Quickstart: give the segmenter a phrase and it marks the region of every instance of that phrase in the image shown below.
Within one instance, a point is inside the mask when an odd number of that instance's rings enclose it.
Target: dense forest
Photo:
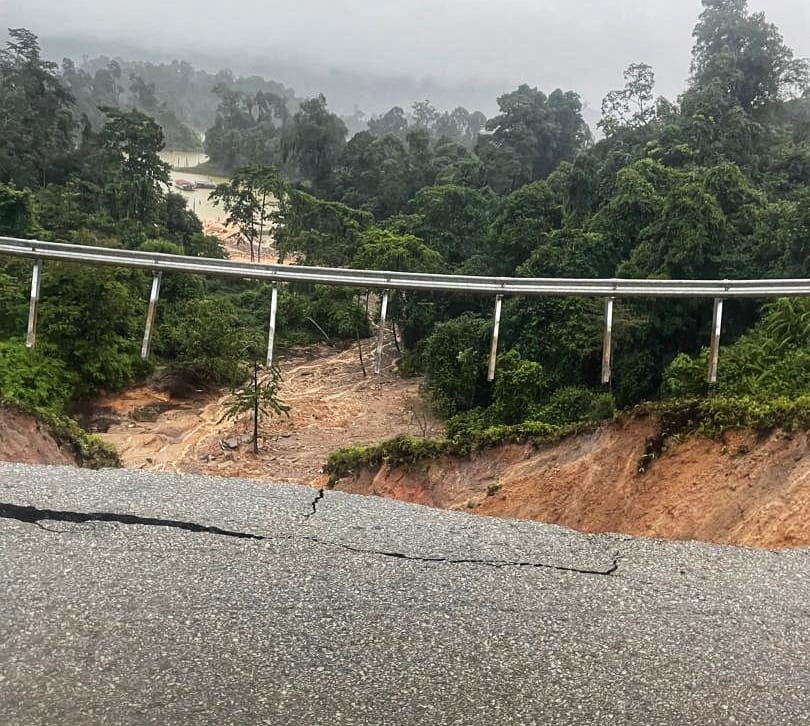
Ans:
[[[331,112],[324,96],[299,101],[279,84],[217,82],[218,105],[203,143],[212,163],[233,178],[215,193],[234,210],[236,199],[252,203],[245,226],[272,221],[278,254],[304,264],[487,275],[550,277],[700,278],[810,277],[810,72],[761,13],[750,13],[744,0],[706,0],[695,29],[689,85],[676,100],[655,97],[654,69],[640,62],[624,72],[624,85],[606,96],[596,139],[584,121],[577,92],[520,86],[498,98],[499,113],[491,119],[462,108],[442,113],[425,101],[379,115],[350,137],[345,121]],[[705,376],[711,301],[626,301],[616,306],[614,380],[609,388],[599,383],[603,312],[599,301],[577,298],[516,298],[505,301],[498,375],[492,384],[485,379],[493,300],[399,292],[392,301],[392,315],[402,347],[401,375],[425,374],[424,394],[436,411],[448,418],[451,435],[530,423],[557,425],[610,417],[615,409],[650,400],[710,398],[741,418],[774,401],[810,404],[810,300],[734,302],[726,306],[719,383],[709,388]],[[175,91],[146,65],[131,71],[132,84],[118,95],[124,70],[109,62],[92,72],[44,62],[33,33],[13,29],[0,63],[0,234],[196,255],[223,255],[180,196],[165,191],[168,170],[158,157],[177,113],[161,100]],[[31,263],[4,259],[0,267],[0,383],[4,397],[58,410],[101,390],[120,389],[159,365],[194,384],[235,385],[245,374],[266,325],[271,291],[264,285],[167,276],[152,364],[137,357],[149,283],[143,273],[48,263],[44,269],[39,348],[28,352],[23,343]],[[325,335],[348,342],[370,331],[366,297],[354,291],[288,286],[281,292],[279,326],[283,344]],[[179,65],[175,76],[195,89],[213,81]],[[269,191],[277,202],[270,210],[254,202]]]

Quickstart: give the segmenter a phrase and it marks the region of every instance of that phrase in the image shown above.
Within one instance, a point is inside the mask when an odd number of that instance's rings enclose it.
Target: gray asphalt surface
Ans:
[[[327,492],[312,515],[314,490],[233,480],[0,464],[0,725],[40,724],[462,724],[810,724],[810,551],[767,552],[689,543],[664,543],[617,536],[588,536],[555,527],[448,513],[382,500]]]

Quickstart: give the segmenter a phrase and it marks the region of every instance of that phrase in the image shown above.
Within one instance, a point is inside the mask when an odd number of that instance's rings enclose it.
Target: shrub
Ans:
[[[48,356],[40,349],[32,350],[28,349],[21,343],[9,341],[0,341],[0,395],[6,400],[34,407],[60,412],[74,395],[77,378],[75,374],[67,370],[63,362]]]

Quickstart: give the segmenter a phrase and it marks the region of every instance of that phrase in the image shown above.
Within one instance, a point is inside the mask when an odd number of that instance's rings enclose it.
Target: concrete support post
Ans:
[[[272,286],[270,319],[268,339],[267,356],[267,368],[272,368],[274,352],[274,343],[276,328],[276,322],[278,302],[278,286],[275,282]]]
[[[714,300],[714,307],[712,331],[711,345],[708,368],[708,381],[711,385],[717,382],[717,378],[719,355],[719,349],[721,332],[724,301],[721,297]]]
[[[374,371],[376,375],[380,375],[383,350],[385,328],[387,316],[389,297],[389,292],[387,289],[383,294],[381,306],[381,312],[378,333],[377,349],[374,367]]]
[[[602,362],[602,384],[610,384],[612,373],[612,334],[614,311],[615,298],[610,297],[605,301],[605,323],[603,343]]]
[[[42,260],[36,260],[33,269],[29,313],[26,342],[26,347],[33,348],[36,342],[36,333],[38,313],[38,306],[40,295],[42,264]]]
[[[495,379],[497,356],[499,340],[499,332],[501,319],[503,299],[502,295],[496,296],[494,319],[494,325],[489,362],[488,375],[487,381],[491,382]]]
[[[148,358],[151,346],[151,342],[156,315],[157,304],[159,297],[162,273],[160,272],[154,272],[153,277],[146,323],[141,352],[141,358],[145,360]]]

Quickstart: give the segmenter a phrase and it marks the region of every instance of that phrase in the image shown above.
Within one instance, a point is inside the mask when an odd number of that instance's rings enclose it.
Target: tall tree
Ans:
[[[545,178],[563,161],[572,161],[590,135],[587,125],[581,115],[582,106],[579,96],[574,92],[557,89],[549,96],[524,84],[514,91],[498,98],[501,113],[487,122],[486,128],[490,133],[479,137],[477,152],[485,165],[488,183],[496,192],[506,193],[532,181]]]
[[[209,196],[217,204],[222,204],[227,214],[226,224],[237,226],[249,245],[251,260],[261,262],[262,242],[275,216],[277,202],[283,204],[287,191],[277,168],[255,165],[239,169],[232,177],[230,181],[219,185]]]
[[[158,224],[164,187],[169,183],[169,165],[161,160],[159,155],[164,146],[164,139],[161,129],[153,119],[136,110],[127,111],[106,107],[103,110],[108,119],[97,140],[102,156],[114,171],[114,180],[104,186],[111,196],[111,209],[115,220],[134,220],[144,226]]]
[[[807,86],[808,78],[807,61],[795,59],[792,50],[786,46],[776,26],[766,21],[764,13],[749,14],[747,0],[701,0],[704,8],[693,34],[695,41],[692,57],[692,87],[699,90],[716,85],[732,104],[737,103],[747,112],[771,106],[797,90],[801,93]]]
[[[294,116],[283,138],[282,147],[284,162],[295,175],[310,182],[314,191],[322,194],[331,192],[333,185],[333,174],[346,142],[347,129],[342,120],[328,110],[325,97],[322,95],[302,102],[299,110]]]
[[[38,187],[47,185],[53,164],[73,150],[74,121],[71,111],[73,99],[56,75],[57,65],[42,59],[37,37],[25,28],[9,29],[10,39],[0,53],[0,182],[12,182],[20,186]]]
[[[623,89],[610,91],[602,101],[602,118],[597,125],[608,136],[616,132],[622,127],[637,128],[648,124],[655,116],[656,109],[654,99],[655,76],[652,67],[644,63],[633,63],[624,72],[625,85]]]

